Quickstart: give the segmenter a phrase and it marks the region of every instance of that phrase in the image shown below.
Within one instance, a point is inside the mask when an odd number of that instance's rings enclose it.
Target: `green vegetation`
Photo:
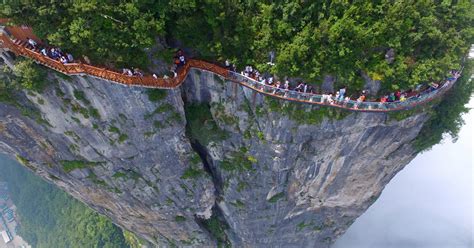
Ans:
[[[88,176],[86,177],[94,183],[100,186],[107,188],[109,188],[109,187],[105,181],[98,178],[96,174],[91,171],[90,171]]]
[[[124,230],[123,233],[125,240],[126,244],[131,248],[141,248],[145,245],[146,246],[150,246],[152,245],[148,245],[148,242],[138,237],[134,234],[128,231]]]
[[[191,165],[187,168],[186,169],[181,177],[181,179],[195,179],[204,175],[205,173],[202,169],[194,165]]]
[[[122,143],[128,139],[128,135],[126,134],[121,133],[119,136],[118,141],[120,144]]]
[[[212,142],[217,142],[225,139],[229,136],[227,133],[219,128],[213,118],[208,105],[206,104],[193,104],[185,106],[186,117],[187,119],[187,125],[186,130],[189,136],[198,141],[203,145],[207,145]]]
[[[268,201],[268,202],[273,203],[275,203],[281,199],[285,197],[285,196],[284,192],[279,192],[281,193],[278,193],[271,197]]]
[[[83,204],[57,188],[53,185],[47,183],[15,163],[9,161],[5,161],[2,156],[0,159],[0,180],[8,183],[11,198],[17,207],[18,217],[21,223],[18,230],[19,234],[33,247],[43,248],[50,247],[129,247],[125,241],[121,230],[106,218],[98,214]]]
[[[0,102],[16,107],[20,111],[23,116],[28,117],[35,121],[39,124],[45,126],[51,126],[49,122],[42,118],[41,112],[32,104],[29,104],[28,100],[20,90],[28,89],[28,94],[32,95],[33,91],[42,92],[47,85],[45,80],[46,74],[44,70],[34,63],[32,64],[27,60],[19,60],[20,67],[16,67],[14,72],[6,68],[0,79]],[[19,71],[24,69],[24,72]]]
[[[108,130],[110,131],[108,132],[112,132],[115,133],[120,134],[120,130],[116,127],[114,126],[110,126]]]
[[[122,178],[127,176],[127,174],[119,171],[120,172],[117,172],[111,177],[116,178]]]
[[[320,82],[325,74],[337,75],[339,84],[350,85],[349,90],[356,90],[362,87],[361,71],[365,72],[374,79],[382,79],[386,89],[409,88],[421,82],[442,78],[450,68],[455,68],[473,41],[474,33],[473,5],[471,0],[449,1],[418,1],[414,0],[398,1],[228,1],[222,2],[184,0],[180,1],[140,1],[128,2],[90,1],[59,1],[47,2],[7,1],[0,5],[0,15],[12,18],[16,22],[33,26],[37,34],[53,45],[61,47],[75,54],[87,54],[93,62],[115,64],[119,67],[126,66],[146,67],[147,63],[146,49],[154,45],[156,36],[160,36],[166,40],[180,40],[185,47],[193,47],[203,58],[218,60],[229,58],[240,65],[248,63],[254,64],[261,69],[268,69],[280,75],[302,77],[307,80]],[[275,66],[270,68],[266,63],[269,51],[275,51]],[[393,62],[387,62],[385,55],[392,48],[394,52]],[[168,49],[163,49],[162,54],[172,54]]]
[[[120,129],[115,126],[113,126],[113,125],[109,127],[108,131],[112,133],[118,134],[118,138],[117,140],[119,144],[121,144],[125,142],[128,138],[128,135],[124,133],[121,133]],[[112,143],[114,143],[113,141]]]
[[[156,89],[148,89],[147,91],[148,99],[153,102],[157,102],[162,100],[166,98],[167,94],[167,92],[166,90]]]
[[[21,58],[18,59],[12,72],[12,74],[15,76],[11,78],[11,84],[17,89],[23,89],[30,90],[38,92],[42,92],[48,84],[48,80],[46,79],[47,75],[46,70],[45,70],[35,63],[32,59]]]
[[[210,219],[206,220],[203,221],[204,226],[217,241],[218,245],[218,247],[230,247],[230,243],[227,238],[225,231],[229,227],[222,221],[219,219],[214,212]]]
[[[201,159],[201,158],[198,154],[194,152],[191,157],[190,160],[191,164],[196,165],[202,162]]]
[[[239,193],[245,189],[249,187],[248,183],[244,182],[239,180],[238,184],[237,185],[237,189],[236,189]]]
[[[60,162],[62,163],[63,169],[66,173],[73,171],[71,170],[87,168],[93,167],[101,163],[97,162],[93,162],[78,160],[64,160]]]
[[[83,102],[84,104],[89,105],[90,103],[90,101],[85,97],[85,93],[82,91],[78,90],[74,90],[73,93],[74,97],[78,100]]]
[[[237,208],[241,209],[245,208],[245,204],[241,201],[239,200],[237,200],[233,202],[230,202],[230,204]]]
[[[276,99],[271,97],[265,97],[266,104],[267,104],[270,111],[278,112],[282,112],[292,120],[300,124],[314,125],[321,123],[324,118],[328,118],[334,120],[341,120],[352,113],[349,111],[335,108],[325,107],[318,107],[312,106],[309,109],[308,105]]]
[[[143,176],[139,173],[133,170],[128,169],[130,170],[120,171],[116,172],[112,177],[116,179],[122,178],[131,179],[135,181],[135,182],[140,178]]]
[[[464,123],[462,117],[463,114],[468,112],[469,109],[464,106],[468,103],[474,88],[471,77],[474,71],[474,61],[471,60],[466,63],[463,75],[462,76],[453,87],[444,97],[441,102],[432,109],[430,118],[423,126],[419,134],[413,143],[418,152],[429,150],[434,145],[440,143],[446,133],[450,135],[452,139],[456,140],[459,130]]]
[[[401,121],[409,117],[419,113],[425,112],[431,112],[431,106],[433,104],[427,104],[425,105],[419,106],[409,110],[405,110],[392,112],[388,112],[387,114],[389,118],[389,120],[392,120]]]
[[[223,160],[220,165],[220,168],[227,171],[238,171],[240,172],[245,171],[249,171],[254,170],[252,166],[252,165],[257,163],[258,162],[255,157],[252,156],[248,154],[248,152],[247,148],[243,147],[242,147],[237,151],[232,152],[230,157]]]
[[[176,216],[175,217],[175,221],[178,222],[183,222],[187,219],[183,216],[178,215]]]
[[[306,224],[305,221],[300,222],[297,226],[297,232],[301,231],[302,230],[307,227],[314,225],[312,222],[312,220],[310,223]]]

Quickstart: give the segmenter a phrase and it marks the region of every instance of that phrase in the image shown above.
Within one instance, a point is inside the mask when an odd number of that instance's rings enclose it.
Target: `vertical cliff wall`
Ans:
[[[51,84],[42,94],[21,92],[16,96],[17,105],[0,103],[0,151],[14,156],[26,166],[122,226],[157,244],[175,244],[181,246],[214,246],[217,240],[231,243],[235,246],[274,247],[328,246],[361,214],[375,201],[389,180],[416,155],[409,144],[416,136],[426,118],[423,114],[392,122],[385,114],[345,113],[330,109],[279,101],[264,97],[207,72],[193,70],[181,88],[164,92],[125,87],[89,77],[60,77],[55,74],[50,75]]]
[[[226,138],[214,140],[202,147],[214,177],[218,178],[218,206],[229,226],[229,236],[234,244],[240,245],[283,247],[323,247],[331,243],[350,226],[354,219],[363,213],[377,198],[389,180],[411,160],[415,155],[410,143],[417,135],[426,119],[426,115],[416,115],[399,122],[393,121],[385,114],[339,112],[333,109],[315,107],[270,99],[205,72],[195,71],[183,85],[186,98],[189,103],[207,103],[219,129],[227,133]]]

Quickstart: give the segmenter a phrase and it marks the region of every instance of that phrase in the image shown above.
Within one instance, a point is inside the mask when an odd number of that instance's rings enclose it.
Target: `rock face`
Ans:
[[[325,247],[331,244],[377,199],[384,187],[415,155],[410,143],[417,135],[427,118],[422,114],[409,117],[401,121],[391,121],[386,114],[362,113],[342,113],[331,109],[274,100],[206,72],[194,70],[181,88],[165,92],[125,87],[89,77],[65,78],[50,74],[51,85],[41,94],[28,93],[18,95],[24,113],[17,107],[0,103],[0,151],[14,156],[39,175],[52,182],[125,228],[158,245],[173,244],[180,246],[216,246],[216,234],[206,228],[205,218],[218,220],[226,227],[224,240],[236,247]],[[208,110],[213,118],[205,121],[209,134],[193,135],[190,111],[199,104]],[[25,109],[31,108],[39,114],[36,119],[24,115]]]

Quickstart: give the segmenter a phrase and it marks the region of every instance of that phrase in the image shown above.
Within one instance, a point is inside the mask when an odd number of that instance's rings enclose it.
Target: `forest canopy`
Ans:
[[[113,224],[110,220],[105,217],[98,214],[83,204],[57,188],[55,186],[44,181],[27,170],[15,162],[8,160],[3,156],[0,156],[0,181],[8,182],[9,192],[16,207],[20,222],[19,235],[29,243],[32,247],[44,248],[57,247],[129,247],[131,246],[125,239],[121,229]]]
[[[474,4],[469,0],[375,0],[371,1],[327,0],[305,1],[301,0],[259,1],[180,0],[104,1],[95,0],[83,1],[52,1],[9,1],[0,5],[1,16],[12,18],[16,23],[25,23],[33,27],[39,36],[53,45],[62,47],[76,54],[88,55],[95,62],[145,67],[149,59],[145,54],[158,40],[165,41],[170,46],[180,45],[196,52],[198,57],[214,60],[230,59],[239,65],[252,64],[261,69],[268,70],[281,76],[299,77],[312,82],[319,82],[328,74],[336,76],[337,83],[350,85],[354,88],[362,88],[362,72],[375,79],[382,80],[385,89],[409,88],[419,83],[442,79],[450,69],[458,68],[461,60],[474,40]],[[275,52],[275,67],[267,66],[270,51]]]

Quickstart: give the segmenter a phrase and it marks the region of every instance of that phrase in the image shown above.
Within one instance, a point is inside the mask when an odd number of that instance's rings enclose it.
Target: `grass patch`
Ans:
[[[101,186],[108,187],[107,183],[103,180],[99,179],[96,174],[91,171],[87,177],[90,180],[94,183]]]
[[[157,132],[155,131],[148,131],[144,133],[144,137],[147,138],[151,137],[152,136]]]
[[[230,204],[237,208],[241,209],[245,208],[245,205],[242,201],[238,200],[234,201],[236,202],[230,202]]]
[[[195,179],[203,175],[204,175],[204,171],[201,169],[195,166],[191,165],[186,169],[181,177],[181,179]]]
[[[119,171],[120,172],[117,172],[111,177],[116,178],[122,178],[127,176],[127,174]]]
[[[167,95],[167,91],[166,90],[156,89],[148,89],[147,91],[148,99],[153,102],[161,101],[161,100],[165,99]]]
[[[128,139],[128,135],[126,134],[122,134],[124,133],[120,134],[120,135],[118,139],[118,143],[120,143],[120,144],[127,140]]]
[[[201,162],[201,158],[200,157],[197,153],[193,153],[192,157],[190,158],[190,162],[195,165],[199,164]]]
[[[234,151],[229,158],[224,159],[221,163],[220,166],[223,170],[230,171],[237,171],[241,172],[245,171],[249,171],[253,170],[253,169],[252,165],[257,163],[258,162],[256,158],[252,156],[247,154],[247,150],[244,146],[238,151]]]
[[[158,129],[160,129],[164,127],[164,125],[159,121],[155,120],[153,123],[153,126]]]
[[[90,103],[90,101],[85,97],[85,93],[82,91],[78,90],[74,90],[73,93],[74,97],[78,100],[83,102],[84,104],[89,105]]]
[[[306,224],[305,221],[303,221],[299,223],[296,227],[297,232],[298,232],[304,229],[306,227],[314,225],[311,223]]]
[[[98,110],[96,108],[90,107],[88,111],[89,111],[89,115],[94,118],[99,120],[101,117]]]
[[[236,189],[239,193],[248,187],[248,184],[246,183],[247,182],[239,181],[237,185],[237,189]]]
[[[131,170],[126,170],[124,171],[119,171],[113,174],[115,175],[111,176],[116,179],[122,178],[131,179],[135,181],[135,182],[140,178],[142,177],[141,174],[135,171]]]
[[[110,132],[120,134],[121,133],[119,129],[118,128],[114,126],[110,126],[108,130]]]
[[[283,192],[279,192],[281,193],[278,193],[271,197],[268,201],[268,202],[273,203],[275,203],[286,196],[285,195]]]
[[[168,116],[167,121],[168,123],[177,122],[183,121],[182,120],[181,116],[178,112],[174,111]]]
[[[175,221],[178,222],[183,222],[187,219],[183,216],[178,215],[176,216],[175,217]]]
[[[64,160],[60,162],[62,164],[64,172],[68,173],[76,169],[80,169],[89,168],[93,167],[101,163],[97,162],[93,162],[77,160]]]
[[[206,220],[203,221],[204,226],[217,241],[218,245],[218,247],[222,247],[222,246],[226,247],[230,247],[230,241],[229,243],[225,230],[229,228],[228,227],[225,223],[219,220],[215,214],[213,214],[210,219]]]

